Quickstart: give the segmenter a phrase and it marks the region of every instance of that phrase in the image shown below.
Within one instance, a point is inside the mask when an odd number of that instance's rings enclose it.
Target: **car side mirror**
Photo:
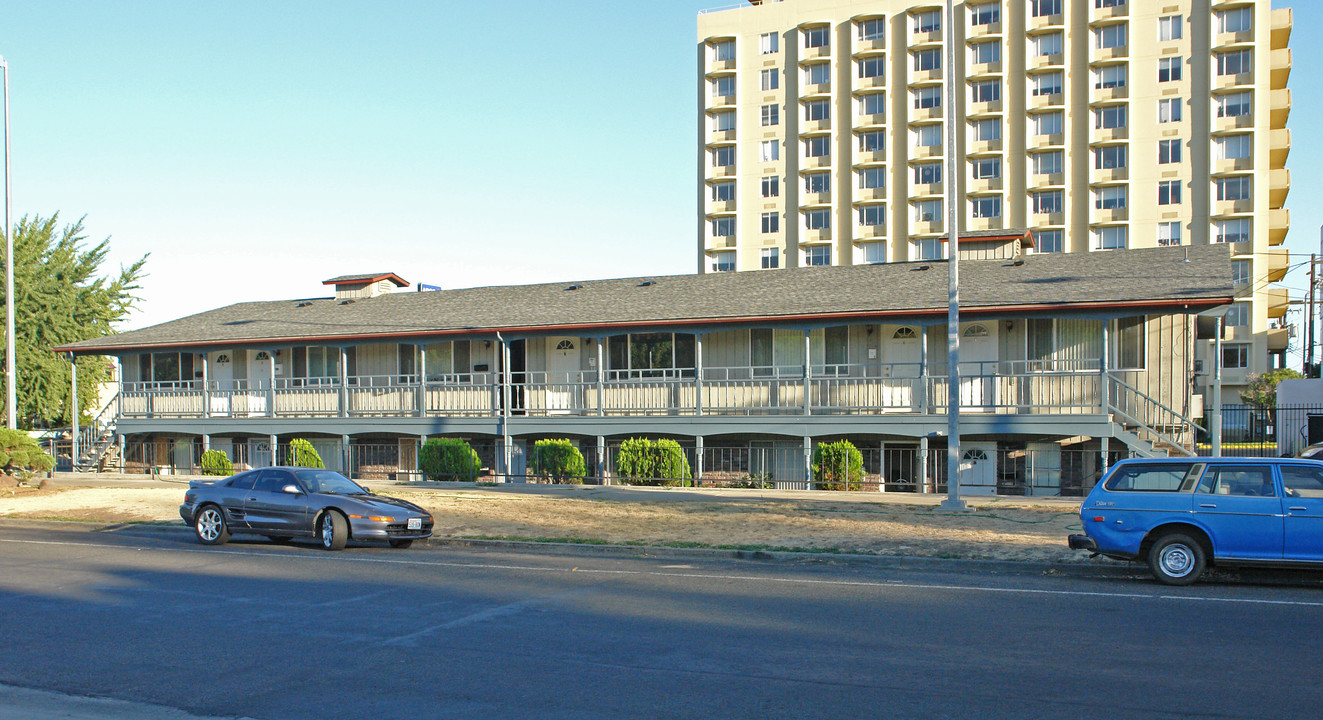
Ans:
[[[364,492],[368,494],[372,494],[372,493],[371,489],[366,486],[361,486]]]
[[[289,494],[296,495],[302,494],[301,489],[297,486],[293,484],[289,484],[282,488],[282,492]]]

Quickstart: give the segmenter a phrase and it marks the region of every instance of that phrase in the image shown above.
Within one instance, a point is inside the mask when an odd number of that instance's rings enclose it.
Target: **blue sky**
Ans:
[[[139,310],[124,327],[133,329],[234,302],[324,294],[320,281],[342,273],[392,271],[414,282],[456,287],[695,271],[695,26],[698,11],[735,0],[549,3],[514,0],[498,3],[351,1],[6,0],[0,19],[0,53],[10,62],[14,213],[84,217],[92,240],[110,237],[115,266],[151,252]],[[1323,139],[1296,131],[1291,158],[1292,253],[1318,252],[1323,204],[1306,202],[1323,184]],[[1310,90],[1323,63],[1323,3],[1274,1],[1273,7],[1295,7],[1292,129],[1319,115],[1322,99]],[[1299,294],[1308,282],[1298,270],[1285,283]]]

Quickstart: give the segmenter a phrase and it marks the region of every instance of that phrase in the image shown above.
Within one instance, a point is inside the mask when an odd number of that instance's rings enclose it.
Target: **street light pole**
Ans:
[[[9,75],[7,62],[0,56],[0,69],[3,73],[4,119],[4,154],[5,236],[6,244],[5,267],[6,341],[6,428],[16,429],[16,368],[14,294],[14,246],[12,232],[11,209],[11,161],[9,107]]]
[[[963,510],[967,507],[960,497],[959,483],[960,447],[959,420],[960,398],[959,343],[959,294],[958,261],[959,250],[958,227],[961,208],[959,203],[958,178],[959,168],[956,157],[957,121],[955,81],[956,61],[955,42],[956,38],[954,0],[946,0],[945,35],[946,43],[943,76],[945,82],[946,176],[948,279],[949,306],[948,311],[948,447],[947,478],[948,498],[941,503],[944,509]]]

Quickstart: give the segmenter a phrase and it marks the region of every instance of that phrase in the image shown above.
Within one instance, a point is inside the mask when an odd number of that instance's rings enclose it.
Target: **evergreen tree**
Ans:
[[[128,315],[136,298],[133,294],[144,274],[145,256],[121,270],[112,280],[99,274],[109,250],[107,239],[88,249],[82,219],[58,228],[58,213],[47,218],[24,216],[14,228],[15,335],[17,383],[17,420],[22,428],[60,426],[71,422],[70,365],[67,357],[60,357],[51,350],[56,346],[115,333],[113,325]],[[90,412],[99,383],[109,378],[112,366],[108,358],[97,356],[78,358],[78,403],[84,417]],[[5,349],[0,342],[0,368],[5,361]],[[0,282],[0,302],[5,294]],[[0,392],[0,407],[5,395]]]

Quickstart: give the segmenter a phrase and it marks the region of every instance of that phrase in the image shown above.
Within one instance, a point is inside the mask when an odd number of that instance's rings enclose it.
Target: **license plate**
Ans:
[[[407,520],[407,529],[412,530],[419,530],[422,526],[422,522],[421,518],[411,518]]]

